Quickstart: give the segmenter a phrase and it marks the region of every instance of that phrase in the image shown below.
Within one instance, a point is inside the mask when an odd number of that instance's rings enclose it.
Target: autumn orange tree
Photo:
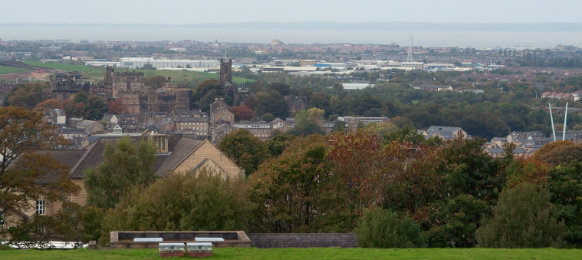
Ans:
[[[355,134],[348,134],[341,132],[334,133],[329,138],[331,148],[326,158],[343,187],[345,202],[351,206],[350,212],[352,225],[356,224],[357,218],[363,214],[363,210],[372,206],[378,206],[382,204],[383,200],[383,191],[392,180],[394,175],[405,170],[408,156],[415,150],[409,147],[394,143],[387,145],[383,147],[381,138],[376,135],[366,131],[361,131]]]
[[[546,183],[549,176],[548,172],[551,168],[548,164],[544,162],[531,157],[529,158],[517,158],[510,162],[506,170],[506,183],[508,187],[513,187],[523,182],[538,184],[542,185]]]
[[[42,101],[42,89],[45,84],[43,83],[25,83],[18,86],[11,91],[6,100],[9,105],[14,106],[19,106],[26,107],[31,109],[38,103]]]
[[[553,166],[560,164],[564,166],[574,161],[580,161],[582,157],[582,144],[578,143],[574,143],[570,141],[557,141],[544,145],[543,147],[536,151],[533,157],[534,159],[546,162]]]
[[[230,111],[234,114],[235,118],[235,121],[246,120],[250,120],[254,118],[255,116],[255,114],[253,110],[247,106],[245,105],[241,105],[239,106],[232,106],[230,109]]]
[[[13,211],[22,212],[33,207],[31,202],[41,199],[48,201],[59,201],[64,199],[67,195],[77,191],[78,187],[70,181],[68,167],[60,163],[47,154],[42,154],[39,150],[54,148],[65,143],[64,139],[55,134],[55,128],[49,123],[44,121],[41,113],[30,111],[20,107],[5,107],[0,109],[0,209],[6,212]]]

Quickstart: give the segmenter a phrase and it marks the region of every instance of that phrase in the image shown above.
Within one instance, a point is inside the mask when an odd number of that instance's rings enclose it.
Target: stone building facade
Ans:
[[[171,81],[171,78],[167,78],[164,84],[161,88],[156,88],[152,86],[147,86],[144,73],[142,72],[115,72],[113,68],[107,68],[105,78],[103,84],[91,87],[91,94],[101,96],[108,102],[115,101],[123,105],[123,113],[140,115],[147,112],[170,112],[186,110],[190,109],[191,90],[187,88],[183,88],[179,87]]]

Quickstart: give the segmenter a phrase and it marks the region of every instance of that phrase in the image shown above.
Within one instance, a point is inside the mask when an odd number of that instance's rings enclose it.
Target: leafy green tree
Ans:
[[[84,103],[86,102],[88,98],[88,94],[84,91],[80,91],[74,96],[73,101],[75,103]]]
[[[103,153],[104,161],[96,167],[85,170],[84,175],[84,181],[87,192],[87,205],[94,206],[104,209],[113,208],[132,185],[145,185],[149,184],[155,180],[153,165],[155,158],[155,147],[151,144],[143,141],[138,144],[134,143],[127,137],[123,137],[114,144],[108,144]]]
[[[319,135],[312,135],[304,138],[295,138],[288,148],[279,156],[263,163],[257,172],[250,176],[249,180],[250,190],[249,200],[257,205],[254,218],[254,230],[261,232],[312,232],[343,231],[350,230],[352,226],[346,226],[345,211],[346,203],[341,203],[335,176],[330,170],[329,166],[325,160],[327,145],[325,138]]]
[[[275,116],[271,113],[266,113],[262,115],[261,119],[266,122],[270,122],[274,120],[275,118]]]
[[[358,242],[361,247],[395,248],[426,247],[426,242],[425,237],[419,225],[412,219],[406,215],[402,216],[395,212],[379,208],[375,208],[366,211],[360,220],[356,232],[358,238]]]
[[[155,76],[146,77],[145,80],[145,84],[148,86],[154,87],[155,88],[159,88],[163,87],[166,83],[167,81],[166,77],[159,75],[157,75]]]
[[[566,240],[569,246],[580,248],[582,245],[582,223],[580,217],[582,214],[582,162],[575,162],[565,166],[557,166],[549,171],[548,187],[552,195],[551,201],[557,208],[559,221],[564,221],[568,229],[566,236]]]
[[[275,157],[283,153],[284,150],[288,147],[291,142],[295,137],[296,136],[284,134],[279,134],[274,136],[273,136],[267,140],[267,146],[270,153],[272,157]]]
[[[386,114],[386,110],[385,105],[380,98],[372,96],[366,93],[357,98],[353,104],[352,102],[352,112],[358,115],[367,116],[381,116]]]
[[[443,191],[450,196],[456,196],[460,194],[470,194],[479,199],[484,200],[491,204],[495,203],[499,192],[503,187],[505,183],[504,174],[505,162],[501,159],[497,159],[492,157],[483,150],[485,140],[480,138],[474,138],[469,140],[459,139],[453,140],[438,148],[436,155],[440,157],[438,169],[439,174],[445,177],[444,181],[446,186]]]
[[[493,210],[493,217],[485,222],[476,232],[476,236],[479,246],[484,247],[506,247],[510,248],[521,247],[560,247],[565,245],[564,238],[567,232],[567,229],[563,222],[558,222],[558,213],[555,206],[550,201],[551,195],[547,188],[525,183],[505,190],[501,194],[497,204]]]
[[[82,240],[85,242],[92,241],[90,240],[96,241],[100,239],[102,226],[102,221],[104,217],[104,210],[93,206],[85,206],[82,210],[79,217],[81,221],[83,229],[82,230]]]
[[[315,108],[310,108],[309,110],[303,111],[298,112],[295,116],[295,127],[289,130],[289,134],[298,136],[303,135],[318,134],[322,134],[323,132],[320,127],[320,125],[323,121],[325,112],[321,109]]]
[[[149,63],[146,64],[140,69],[145,70],[156,70],[156,68],[152,65]]]
[[[253,207],[247,200],[247,187],[245,182],[242,178],[226,179],[205,168],[196,173],[176,174],[163,179],[159,179],[146,188],[134,186],[121,200],[114,209],[108,211],[104,218],[100,244],[107,244],[109,240],[109,231],[116,230],[134,230],[138,231],[151,230],[169,231],[184,230],[247,230],[248,219]]]
[[[493,137],[500,136],[506,136],[509,134],[510,130],[506,123],[502,121],[499,117],[489,112],[473,111],[473,112],[466,114],[463,118],[460,125],[463,129],[472,135],[489,139]]]
[[[289,85],[282,83],[275,82],[277,83],[272,83],[268,85],[267,84],[267,89],[276,91],[283,96],[286,96],[291,95],[291,90]]]
[[[275,117],[282,118],[286,118],[289,114],[289,108],[287,103],[283,96],[278,91],[269,90],[271,91],[257,93],[256,98],[257,98],[257,102],[255,110],[258,115],[263,115],[267,113],[271,113]]]
[[[104,101],[100,97],[96,96],[89,96],[84,104],[84,117],[89,120],[99,120],[101,119],[108,108]]]
[[[321,92],[316,92],[318,93],[314,93],[309,101],[309,107],[313,107],[321,109],[325,111],[329,111],[329,102],[330,102],[329,98],[326,94]]]
[[[380,122],[375,122],[367,124],[364,128],[368,131],[374,133],[379,136],[383,136],[389,132],[395,131],[398,128],[392,122],[388,121],[389,122],[384,122],[378,123]]]
[[[417,132],[417,130],[410,126],[405,126],[405,127],[388,132],[383,135],[384,139],[383,140],[383,144],[387,144],[392,142],[403,143],[411,143],[415,145],[425,145],[438,146],[442,143],[442,139],[437,137],[426,138],[421,134]]]
[[[194,107],[198,108],[204,112],[208,112],[210,108],[210,104],[214,102],[216,98],[224,97],[225,93],[224,88],[221,82],[213,79],[209,79],[201,82],[202,83],[198,84],[193,94],[192,99]]]
[[[430,247],[473,247],[476,245],[475,232],[480,225],[483,217],[489,214],[490,209],[484,201],[476,199],[471,195],[466,194],[462,194],[454,198],[450,199],[445,202],[437,201],[429,207],[434,210],[430,211],[431,226],[428,232]]]
[[[219,144],[218,148],[237,164],[243,168],[247,177],[256,171],[258,167],[264,160],[268,159],[269,155],[268,149],[265,143],[256,137],[247,130],[242,129],[230,133],[225,136],[224,137]]]
[[[396,167],[392,166],[395,170],[390,171],[388,181],[383,182],[382,197],[382,206],[387,209],[404,212],[408,212],[427,230],[431,228],[433,224],[429,218],[431,209],[434,203],[446,200],[449,194],[442,194],[446,186],[446,177],[438,171],[438,167],[442,160],[436,150],[432,149],[423,149],[413,146],[406,146],[395,143],[390,143],[384,147],[401,150],[418,150],[412,153],[405,153],[399,157],[399,160],[393,163]]]

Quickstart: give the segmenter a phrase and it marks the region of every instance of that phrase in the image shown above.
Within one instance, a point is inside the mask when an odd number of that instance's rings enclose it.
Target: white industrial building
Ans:
[[[160,59],[137,57],[126,57],[124,58],[120,58],[120,67],[123,68],[136,69],[143,68],[146,64],[150,64],[153,67],[157,69],[175,69],[179,68],[199,70],[203,71],[212,70],[220,70],[220,61],[216,60],[182,60]]]

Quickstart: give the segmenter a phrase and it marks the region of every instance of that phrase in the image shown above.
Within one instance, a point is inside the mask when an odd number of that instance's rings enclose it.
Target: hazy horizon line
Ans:
[[[423,46],[442,47],[458,46],[465,47],[496,47],[529,46],[544,48],[549,48],[560,44],[577,46],[581,44],[582,23],[569,22],[563,23],[449,23],[405,22],[310,22],[239,22],[184,24],[144,24],[112,23],[15,23],[1,24],[0,38],[7,40],[24,40],[67,39],[75,41],[87,40],[94,41],[176,41],[183,40],[212,41],[250,43],[270,42],[274,38],[289,43],[300,43],[304,44],[329,43],[408,44],[410,40],[410,33],[414,33],[415,41]]]
[[[16,22],[0,22],[0,25],[52,25],[56,26],[71,25],[102,26],[122,25],[129,26],[212,26],[210,27],[219,26],[261,25],[271,27],[284,25],[289,26],[304,26],[308,25],[320,27],[322,25],[341,25],[350,27],[355,26],[369,26],[386,25],[409,26],[497,26],[548,26],[568,26],[568,29],[582,29],[582,22],[424,22],[402,21],[377,21],[355,22],[349,22],[313,20],[311,21],[251,21],[229,22],[192,23],[67,23],[33,22],[28,23]],[[572,26],[577,26],[581,28],[572,28]]]

